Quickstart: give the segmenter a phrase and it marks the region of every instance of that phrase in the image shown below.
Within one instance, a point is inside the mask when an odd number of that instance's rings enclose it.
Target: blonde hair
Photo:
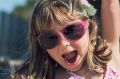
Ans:
[[[55,64],[56,62],[48,55],[47,54],[46,50],[42,49],[38,43],[38,41],[37,39],[39,34],[44,31],[48,30],[54,26],[51,25],[55,24],[56,25],[62,25],[69,21],[70,21],[81,18],[82,19],[88,19],[88,18],[84,16],[82,8],[80,3],[74,0],[40,0],[35,6],[31,19],[30,25],[29,28],[29,35],[30,51],[28,56],[26,59],[26,60],[18,71],[15,73],[14,78],[15,79],[15,75],[16,77],[16,79],[32,79],[30,78],[39,79],[54,79],[55,69]],[[90,24],[89,29],[90,35],[90,39],[88,51],[87,56],[87,62],[90,70],[100,73],[103,73],[105,69],[104,67],[107,62],[105,61],[109,61],[110,57],[108,57],[112,54],[108,54],[106,57],[103,53],[100,52],[103,52],[108,48],[107,45],[103,45],[103,43],[99,43],[102,39],[101,40],[98,36],[97,38],[97,25],[95,21],[91,20],[89,20]],[[105,60],[100,58],[100,57],[104,57],[105,59]],[[99,55],[95,53],[99,52]],[[31,78],[29,77],[31,74]],[[107,47],[106,48],[106,49],[103,48]],[[39,64],[39,68],[38,66]],[[100,50],[97,50],[98,49]],[[103,49],[105,50],[102,50]],[[28,69],[25,69],[26,68]]]

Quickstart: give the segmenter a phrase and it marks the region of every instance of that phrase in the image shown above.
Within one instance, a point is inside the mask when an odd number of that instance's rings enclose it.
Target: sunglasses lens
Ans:
[[[58,37],[55,33],[49,32],[47,33],[46,33],[38,37],[40,38],[38,38],[40,45],[44,48],[49,49],[53,48],[57,45],[58,41]]]
[[[38,37],[38,41],[41,47],[45,48],[46,49],[52,49],[53,48],[58,44],[59,40],[59,35],[58,35],[54,32],[52,31],[50,31],[42,34]],[[70,25],[65,28],[64,29],[62,33],[64,34],[64,36],[71,40],[76,40],[80,38],[84,35],[85,31],[84,25],[83,25],[79,23],[78,24],[74,24]]]
[[[78,39],[82,37],[85,31],[85,30],[82,24],[73,24],[75,25],[71,25],[65,28],[64,31],[64,35],[68,38],[72,40],[74,40]]]

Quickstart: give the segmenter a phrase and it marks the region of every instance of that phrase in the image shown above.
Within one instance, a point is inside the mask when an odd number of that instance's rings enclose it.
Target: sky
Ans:
[[[16,6],[20,5],[21,6],[26,4],[26,0],[0,0],[0,11],[3,11],[7,13],[11,13]]]

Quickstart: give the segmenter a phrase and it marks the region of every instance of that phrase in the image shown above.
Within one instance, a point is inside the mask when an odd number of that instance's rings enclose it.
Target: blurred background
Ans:
[[[32,13],[32,11],[34,4],[37,0],[0,0],[0,79],[7,79],[7,75],[9,75],[9,72],[14,72],[15,68],[20,64],[22,60],[21,61],[21,56],[26,53],[28,46],[28,39],[27,35],[28,31],[28,27],[29,19]]]

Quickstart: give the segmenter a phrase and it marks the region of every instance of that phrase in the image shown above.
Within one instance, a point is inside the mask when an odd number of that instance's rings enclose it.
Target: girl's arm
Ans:
[[[102,0],[101,11],[101,16],[102,18],[101,19],[103,27],[102,31],[103,29],[103,37],[109,41],[111,43],[113,43],[118,42],[119,38],[119,34],[120,22],[120,13],[119,9],[120,11],[119,7],[120,9],[119,4],[119,0]]]
[[[101,9],[101,14],[102,28],[103,38],[107,40],[107,41],[111,43],[112,50],[113,54],[113,57],[110,63],[111,66],[112,64],[114,68],[115,67],[119,72],[120,74],[120,67],[119,69],[120,65],[120,58],[119,45],[119,41],[120,27],[120,13],[119,9],[120,11],[119,7],[120,9],[119,4],[119,0],[102,0]]]

